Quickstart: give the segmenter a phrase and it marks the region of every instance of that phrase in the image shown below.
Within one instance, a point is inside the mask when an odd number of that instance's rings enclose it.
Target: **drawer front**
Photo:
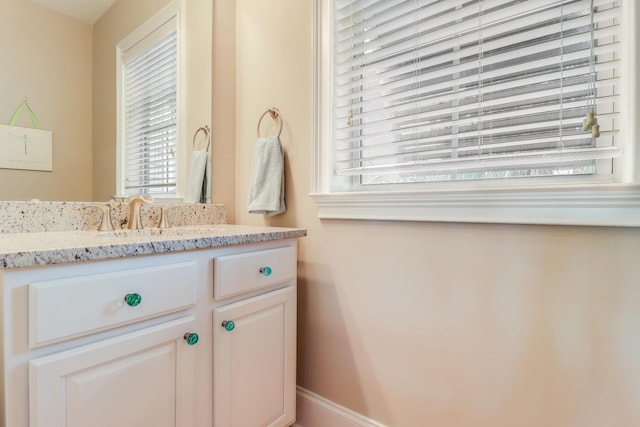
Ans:
[[[296,262],[297,256],[295,247],[284,247],[219,257],[214,259],[214,299],[219,300],[273,285],[296,278]]]
[[[29,343],[32,348],[42,345],[103,330],[187,308],[195,304],[195,262],[187,262],[161,266],[117,271],[103,274],[79,276],[55,280],[29,283]],[[135,293],[141,297],[136,305]],[[129,294],[129,303],[124,299]]]

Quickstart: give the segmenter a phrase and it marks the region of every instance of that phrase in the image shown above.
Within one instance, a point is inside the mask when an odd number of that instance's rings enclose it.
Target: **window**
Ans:
[[[178,30],[177,7],[171,4],[169,9],[165,9],[118,45],[119,69],[119,82],[118,89],[120,97],[118,117],[119,131],[119,155],[118,192],[125,195],[146,194],[156,197],[176,197],[178,159],[177,153],[178,101]]]
[[[493,1],[489,0],[429,1],[319,0],[316,12],[316,93],[317,115],[315,197],[322,217],[498,222],[518,222],[622,225],[623,211],[614,211],[610,198],[633,172],[623,167],[633,155],[632,138],[620,130],[626,100],[622,92],[625,62],[622,56],[625,34],[636,26],[623,23],[623,13],[630,2],[606,0]],[[625,205],[638,203],[638,192],[625,189]]]

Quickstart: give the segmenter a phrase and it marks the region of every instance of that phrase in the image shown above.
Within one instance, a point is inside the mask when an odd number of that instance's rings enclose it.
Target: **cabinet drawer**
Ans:
[[[295,247],[278,248],[219,257],[214,259],[214,299],[219,300],[236,295],[266,287],[295,278],[296,272],[296,262],[297,256]]]
[[[48,281],[29,283],[29,343],[31,348],[45,344],[79,336],[187,308],[195,303],[195,262],[181,263],[137,269],[123,270],[102,274],[79,276]],[[135,298],[127,303],[124,296],[136,294],[141,297],[139,304],[135,305]]]

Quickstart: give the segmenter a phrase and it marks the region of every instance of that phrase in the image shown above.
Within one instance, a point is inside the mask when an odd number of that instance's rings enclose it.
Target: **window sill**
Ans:
[[[490,223],[636,227],[640,226],[640,185],[603,184],[590,186],[570,187],[545,187],[509,189],[437,191],[330,193],[314,193],[310,194],[318,206],[318,217],[325,219],[343,219]]]

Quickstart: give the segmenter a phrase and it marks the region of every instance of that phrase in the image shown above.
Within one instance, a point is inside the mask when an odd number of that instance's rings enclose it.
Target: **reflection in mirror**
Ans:
[[[94,22],[86,22],[40,5],[53,4],[58,0],[13,0],[0,2],[0,51],[3,59],[0,68],[0,124],[6,124],[26,96],[42,127],[53,132],[53,172],[0,169],[0,200],[29,200],[33,199],[68,201],[108,200],[116,191],[116,45],[171,1],[167,0],[116,0],[110,8]],[[189,137],[197,127],[211,124],[212,4],[210,0],[181,0],[182,15],[180,24],[185,29],[180,46],[183,52],[180,68],[185,100],[184,122],[179,123],[177,155],[181,165],[190,154]],[[23,127],[32,127],[28,115],[23,115],[16,125]],[[184,168],[179,173],[186,177]]]

